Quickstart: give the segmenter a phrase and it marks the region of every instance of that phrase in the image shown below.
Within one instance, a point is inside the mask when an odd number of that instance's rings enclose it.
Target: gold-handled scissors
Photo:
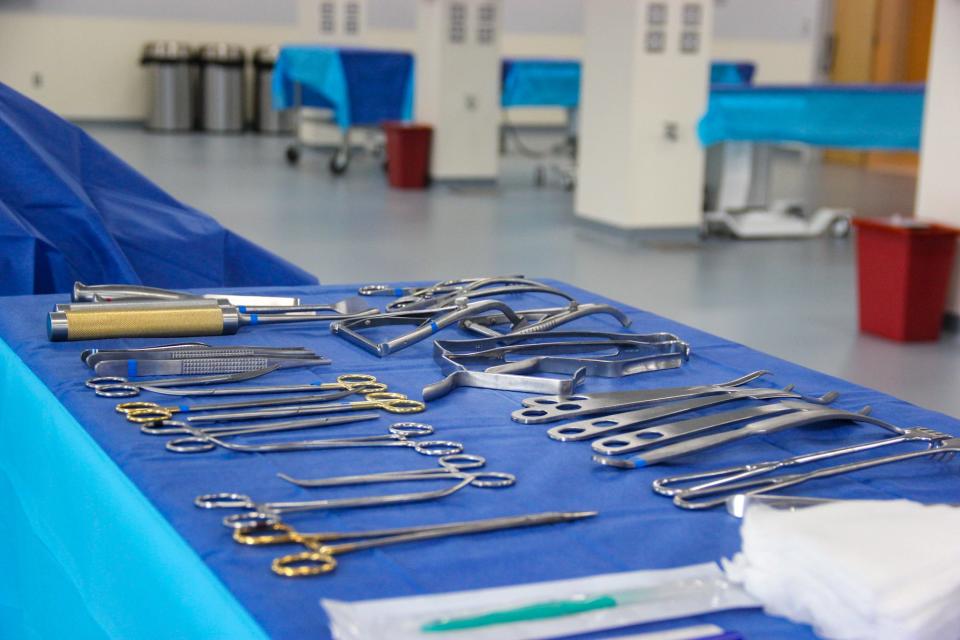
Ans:
[[[215,422],[226,422],[272,418],[290,417],[372,409],[380,409],[390,413],[399,414],[419,413],[425,410],[426,406],[423,402],[407,398],[404,394],[388,392],[375,392],[366,395],[365,400],[361,401],[333,404],[324,404],[330,397],[303,403],[302,399],[295,404],[240,411],[227,411],[186,417],[186,421],[192,424]],[[170,411],[164,407],[159,408],[134,408],[126,412],[127,420],[139,424],[165,421],[171,419],[176,411]],[[188,407],[187,410],[193,412],[200,410],[196,407]],[[208,404],[205,410],[211,409]]]
[[[301,544],[307,551],[282,556],[273,560],[271,567],[274,573],[287,577],[300,577],[320,575],[333,571],[337,565],[336,556],[351,552],[394,544],[507,529],[573,521],[593,516],[597,512],[548,512],[533,514],[441,524],[346,533],[332,532],[302,533],[282,522],[255,525],[236,529],[233,535],[235,542],[247,545]],[[351,539],[356,541],[336,544],[327,543]]]
[[[157,422],[170,419],[174,414],[184,412],[212,411],[318,403],[341,399],[353,394],[367,394],[383,392],[387,388],[385,384],[377,382],[375,377],[364,374],[348,374],[339,377],[335,383],[326,383],[311,385],[307,388],[314,390],[337,390],[332,393],[292,396],[268,399],[263,399],[193,405],[172,405],[164,406],[154,402],[136,401],[121,403],[115,407],[116,411],[126,415],[130,421],[140,423]]]

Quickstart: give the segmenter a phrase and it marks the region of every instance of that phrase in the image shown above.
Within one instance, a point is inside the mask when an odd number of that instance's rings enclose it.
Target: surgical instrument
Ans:
[[[941,446],[929,449],[881,457],[823,468],[805,473],[797,473],[762,479],[757,479],[749,484],[756,487],[737,493],[749,497],[769,493],[804,483],[819,478],[827,478],[875,467],[918,458],[960,452],[960,438],[954,437],[942,442]],[[676,506],[686,509],[704,509],[725,504],[728,496],[716,498],[700,499],[700,496],[736,488],[729,486],[703,490],[693,494],[678,494],[673,496],[673,501]]]
[[[81,354],[81,361],[92,370],[100,363],[111,361],[142,360],[163,360],[195,358],[248,357],[254,356],[300,358],[316,358],[317,354],[302,347],[219,346],[213,347],[198,344],[190,345],[164,345],[142,348],[110,349],[86,349]]]
[[[233,451],[251,453],[284,452],[323,449],[381,447],[407,447],[422,455],[429,456],[440,456],[461,453],[464,447],[461,443],[443,440],[421,441],[410,440],[414,436],[433,434],[432,426],[416,423],[396,423],[390,427],[387,434],[382,435],[348,438],[281,442],[251,445],[234,444],[222,440],[218,437],[184,422],[166,423],[181,429],[196,438]]]
[[[385,390],[387,385],[365,381],[374,377],[361,374],[347,374],[339,377],[337,383],[326,383],[326,387],[319,385],[308,387],[312,390],[328,388],[337,390],[330,393],[281,397],[282,398],[258,399],[230,402],[209,403],[196,405],[181,405],[163,406],[154,402],[137,401],[120,403],[114,408],[117,412],[130,416],[132,412],[138,419],[131,422],[146,423],[170,419],[176,413],[187,412],[210,411],[317,403],[340,399],[355,394],[367,395]],[[154,418],[149,417],[151,413],[155,414]]]
[[[823,408],[821,405],[792,401],[784,401],[707,415],[622,433],[600,439],[594,442],[591,447],[595,452],[606,455],[621,455],[664,445],[671,442],[740,422],[758,418]]]
[[[460,473],[466,470],[479,468],[484,466],[486,461],[482,456],[461,453],[443,456],[438,459],[438,467],[424,469],[384,472],[380,473],[334,477],[319,479],[299,479],[282,472],[277,474],[279,478],[301,487],[309,488],[390,482],[397,482],[410,480],[444,478]]]
[[[202,300],[122,302],[81,306],[94,308],[80,308],[63,311],[53,311],[48,314],[48,338],[52,341],[66,341],[104,338],[227,335],[237,333],[240,327],[250,325],[339,320],[368,316],[369,311],[350,316],[338,314],[324,315],[305,313],[288,313],[272,314],[244,313],[240,307],[223,304],[218,300]]]
[[[182,386],[240,382],[256,378],[277,370],[279,366],[275,365],[264,369],[228,374],[220,374],[204,376],[190,376],[160,379],[141,382],[132,381],[124,377],[114,376],[99,376],[87,379],[84,385],[94,390],[97,396],[115,398],[137,396],[141,390],[154,391],[154,389]]]
[[[191,294],[158,288],[134,285],[86,285],[80,282],[75,282],[72,294],[72,303],[105,303],[159,301],[214,300],[236,306],[243,312],[258,313],[276,313],[329,311],[343,315],[351,315],[364,312],[375,311],[360,296],[353,296],[331,304],[301,304],[300,298],[279,296],[258,296],[227,294]],[[76,308],[69,305],[57,305],[56,310],[61,311]]]
[[[136,285],[113,284],[97,285],[86,285],[78,281],[74,283],[71,300],[75,302],[108,302],[131,299],[138,300],[180,300],[200,297],[218,300],[226,300],[235,305],[252,304],[284,306],[300,305],[300,299],[296,297],[272,296],[255,296],[217,293],[198,295],[151,287]]]
[[[184,397],[200,397],[238,395],[256,395],[286,393],[309,392],[318,390],[350,390],[354,393],[369,393],[387,390],[387,385],[376,381],[374,377],[363,374],[349,374],[353,376],[361,375],[370,378],[370,383],[366,381],[346,384],[318,382],[305,384],[248,386],[189,389],[141,387],[156,394]]]
[[[922,427],[903,429],[897,427],[894,436],[843,447],[803,454],[779,460],[754,463],[657,479],[653,483],[653,490],[661,495],[670,496],[681,494],[694,493],[722,486],[732,489],[745,486],[742,481],[782,469],[833,458],[872,450],[901,443],[917,441],[929,443],[932,447],[942,441],[952,439],[953,435]]]
[[[734,387],[745,384],[769,373],[768,371],[756,371],[739,378],[719,384],[614,392],[598,393],[589,395],[561,396],[542,396],[524,399],[522,402],[525,408],[512,412],[511,417],[514,421],[526,424],[539,424],[574,417],[599,413],[610,413],[644,405],[673,400],[718,394],[727,395],[735,391]]]
[[[610,315],[624,327],[629,327],[632,321],[624,312],[610,305],[597,303],[589,303],[581,304],[574,301],[567,308],[559,308],[532,323],[522,327],[514,327],[506,334],[521,335],[528,333],[549,331],[564,324],[589,316],[599,314]],[[461,323],[462,328],[473,330],[484,335],[493,336],[506,335],[493,330],[491,325],[502,324],[502,316],[494,315],[485,318],[475,319],[469,319]],[[522,317],[526,317],[523,312],[519,312]]]
[[[745,399],[760,400],[779,398],[794,398],[827,405],[840,395],[835,392],[830,392],[818,398],[806,398],[793,391],[794,385],[789,385],[783,389],[750,388],[744,387],[733,390],[723,395],[715,395],[675,401],[635,410],[596,417],[576,422],[567,423],[553,427],[546,432],[551,439],[565,442],[591,439],[646,424],[660,419],[679,415],[700,409]]]
[[[312,355],[307,357],[240,356],[236,357],[208,357],[177,359],[146,359],[108,360],[100,362],[94,367],[94,372],[99,376],[125,376],[129,377],[171,375],[201,375],[225,373],[235,373],[265,369],[269,367],[285,368],[306,367],[328,365],[332,362],[326,357]]]
[[[410,295],[431,295],[436,292],[445,293],[459,289],[471,283],[500,277],[485,276],[476,278],[452,279],[438,282],[432,285],[420,286],[401,286],[385,284],[375,284],[365,285],[358,288],[358,294],[365,296],[389,296],[396,297]],[[502,276],[504,278],[524,278],[523,274],[522,275]]]
[[[472,279],[454,284],[449,282],[415,290],[386,305],[388,311],[430,310],[445,306],[456,299],[493,298],[497,296],[521,293],[544,293],[561,297],[573,302],[573,297],[554,287],[519,276],[492,277]],[[389,286],[378,290],[389,296]]]
[[[262,423],[255,426],[235,427],[237,426],[223,427],[196,428],[177,421],[169,421],[159,428],[145,424],[141,426],[141,431],[150,435],[186,435],[169,441],[164,445],[167,450],[178,453],[195,453],[211,451],[217,448],[217,443],[209,441],[208,436],[213,436],[222,441],[225,437],[263,434],[342,425],[379,418],[377,413],[361,413],[352,415],[303,420],[290,420]]]
[[[384,314],[335,322],[330,325],[331,332],[353,343],[378,356],[383,357],[407,347],[428,337],[444,328],[454,324],[465,318],[479,315],[492,311],[499,311],[509,318],[514,327],[520,327],[523,321],[509,306],[497,300],[484,300],[473,302],[459,299],[455,308],[434,313],[419,311],[404,313]],[[374,342],[360,333],[359,328],[367,329],[385,326],[415,324],[414,329],[405,334],[381,343]]]
[[[868,415],[870,407],[865,407],[858,413],[837,409],[823,408],[805,411],[753,421],[739,428],[714,434],[702,436],[681,442],[668,445],[625,459],[620,459],[597,455],[593,457],[594,461],[600,464],[629,469],[639,468],[656,464],[691,453],[697,452],[742,439],[753,435],[770,434],[789,429],[829,421],[847,421],[871,424],[896,433],[900,431],[899,427]]]
[[[306,547],[309,551],[277,557],[270,565],[273,572],[286,577],[298,577],[320,575],[333,571],[337,565],[336,556],[351,552],[395,544],[486,532],[574,521],[598,515],[595,511],[582,512],[549,512],[442,524],[357,532],[334,532],[302,533],[287,524],[277,522],[271,524],[237,528],[232,535],[236,542],[247,545],[266,545],[295,543]],[[344,540],[354,540],[337,544],[326,544]]]
[[[622,376],[637,372],[679,366],[689,353],[689,346],[671,334],[627,334],[590,331],[564,331],[560,332],[539,332],[466,340],[437,340],[434,344],[434,359],[446,375],[444,379],[423,388],[423,398],[428,401],[441,397],[460,386],[563,395],[571,395],[585,375]],[[533,372],[573,374],[569,379],[542,378],[528,375]],[[520,361],[507,362],[507,356],[515,354],[533,356]],[[599,356],[585,358],[572,355],[599,352],[608,352]],[[481,371],[471,370],[468,365],[479,364],[487,367]]]
[[[225,422],[323,414],[371,409],[380,409],[389,413],[400,414],[420,413],[427,407],[423,402],[409,399],[403,394],[387,392],[375,392],[366,395],[363,401],[334,404],[311,403],[276,406],[245,411],[214,413],[187,417],[186,421],[192,423]],[[157,422],[172,418],[177,411],[169,411],[164,408],[148,408],[142,409],[134,408],[126,411],[127,419],[132,422],[141,423]]]

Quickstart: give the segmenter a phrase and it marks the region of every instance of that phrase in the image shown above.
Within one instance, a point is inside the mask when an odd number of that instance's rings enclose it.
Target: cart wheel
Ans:
[[[563,180],[563,185],[565,190],[572,193],[575,189],[576,183],[573,177],[569,176],[565,176]]]
[[[300,158],[300,151],[298,147],[294,145],[291,145],[287,147],[285,154],[286,160],[288,164],[293,165],[297,164]]]
[[[349,155],[345,152],[339,149],[331,158],[329,164],[330,172],[334,175],[342,175],[347,170],[349,163]]]
[[[832,222],[830,229],[831,235],[836,238],[843,238],[849,235],[851,228],[850,220],[845,217],[839,217]]]
[[[381,162],[381,167],[382,171],[386,174],[389,173],[389,161],[387,158],[383,158],[385,159]]]

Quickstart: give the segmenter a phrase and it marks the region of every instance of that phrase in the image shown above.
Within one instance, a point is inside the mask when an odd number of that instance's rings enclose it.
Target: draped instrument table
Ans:
[[[311,431],[310,438],[384,433],[389,423],[408,418],[434,425],[439,438],[463,441],[466,452],[486,456],[488,469],[518,474],[517,486],[506,489],[469,488],[442,500],[411,505],[298,514],[289,520],[302,530],[359,530],[557,510],[599,510],[599,517],[578,523],[394,546],[346,555],[332,575],[302,579],[280,578],[269,571],[270,560],[294,547],[245,547],[234,543],[220,520],[231,511],[196,509],[193,498],[214,490],[244,492],[261,501],[408,491],[408,485],[321,489],[299,489],[275,477],[280,470],[302,478],[432,467],[436,461],[405,448],[250,454],[223,451],[190,455],[167,453],[164,437],[143,435],[113,410],[117,401],[98,397],[82,383],[92,374],[79,360],[80,351],[91,346],[143,346],[177,339],[118,340],[52,344],[45,339],[45,313],[64,296],[10,297],[0,320],[0,503],[3,509],[3,585],[0,589],[0,626],[4,637],[137,638],[208,637],[329,638],[321,597],[351,600],[497,586],[629,570],[663,568],[717,560],[739,549],[738,521],[721,511],[685,512],[650,491],[651,479],[670,474],[774,458],[880,437],[883,431],[867,426],[810,427],[743,441],[670,465],[626,472],[593,464],[588,443],[558,443],[545,437],[546,426],[520,425],[509,420],[524,394],[460,388],[413,417],[384,414],[378,421]],[[838,406],[852,411],[871,404],[875,415],[903,426],[921,425],[960,434],[959,421],[752,350],[646,312],[631,310],[634,332],[671,331],[692,343],[693,357],[683,368],[616,379],[588,379],[584,391],[717,383],[762,368],[775,373],[753,384],[781,387],[794,382],[803,394],[842,393]],[[258,381],[268,384],[330,380],[343,373],[369,373],[414,398],[422,386],[441,377],[428,340],[381,360],[328,333],[324,323],[242,329],[239,335],[203,339],[215,344],[304,345],[332,358],[333,366],[276,372]],[[960,501],[960,478],[939,463],[918,460],[803,486],[802,494],[854,498],[908,497],[926,502]],[[698,617],[755,638],[810,638],[812,631],[753,610]],[[301,295],[306,301],[336,301],[356,292],[355,286],[272,289],[269,293]],[[525,294],[507,300],[518,309],[556,304],[556,298]],[[611,331],[620,328],[611,318],[591,318],[572,326]],[[566,286],[584,303],[600,297]],[[143,393],[140,399],[163,402],[172,398]],[[441,337],[457,337],[458,329],[447,329]]]

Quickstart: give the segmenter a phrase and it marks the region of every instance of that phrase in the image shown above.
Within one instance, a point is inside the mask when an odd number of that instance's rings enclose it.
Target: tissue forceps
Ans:
[[[255,426],[237,427],[210,427],[201,429],[176,421],[166,422],[164,427],[152,427],[146,424],[141,426],[142,432],[152,435],[184,434],[184,437],[174,438],[165,444],[166,450],[177,453],[197,453],[211,451],[218,447],[208,436],[214,436],[221,441],[224,437],[248,435],[255,435],[338,425],[376,419],[380,416],[375,413],[362,413],[342,416],[296,420],[275,421]]]
[[[481,456],[461,453],[448,455],[438,458],[439,467],[424,469],[401,471],[393,471],[380,473],[333,477],[313,480],[298,479],[284,473],[277,473],[278,477],[298,486],[307,488],[359,484],[368,484],[384,482],[396,482],[423,479],[432,479],[449,477],[470,469],[484,467],[486,460]],[[475,486],[482,486],[476,483]]]
[[[355,394],[370,394],[383,391],[387,386],[376,382],[373,376],[362,374],[348,374],[338,377],[337,383],[327,383],[308,386],[311,390],[324,389],[339,389],[332,393],[230,402],[210,403],[195,405],[185,405],[163,406],[155,402],[138,401],[126,402],[116,405],[115,410],[127,416],[128,421],[139,423],[156,422],[171,419],[175,413],[236,409],[318,403],[339,399]]]
[[[420,413],[427,407],[423,402],[407,398],[404,394],[387,392],[376,392],[366,395],[363,401],[334,404],[311,404],[276,406],[252,410],[204,414],[186,417],[186,421],[190,423],[225,422],[312,415],[371,409],[380,409],[389,413],[400,414]],[[127,419],[134,422],[158,422],[158,416],[164,415],[163,410],[143,410],[150,413],[145,417],[137,413],[141,410],[134,409],[127,414]]]
[[[137,396],[142,390],[153,391],[160,388],[183,386],[239,382],[256,378],[277,370],[280,365],[273,365],[268,367],[256,370],[236,373],[206,375],[208,376],[186,376],[139,382],[132,381],[127,378],[118,376],[98,376],[90,378],[85,381],[85,386],[94,390],[95,394],[102,397],[130,397]]]
[[[789,457],[784,459],[754,463],[657,479],[653,483],[653,488],[656,493],[667,496],[682,495],[697,495],[708,490],[713,493],[722,490],[732,490],[753,486],[762,481],[754,478],[784,468],[791,467],[850,454],[868,451],[896,444],[913,441],[928,442],[932,448],[940,442],[954,438],[953,435],[922,427],[906,428],[899,435],[858,444]],[[938,451],[936,455],[941,455],[945,458],[953,454]],[[689,482],[703,481],[698,484],[688,485]],[[756,479],[746,483],[751,478]]]
[[[434,432],[433,426],[423,424],[407,422],[391,425],[387,434],[371,436],[348,438],[281,442],[251,445],[230,443],[217,436],[186,423],[176,423],[176,427],[185,431],[199,440],[237,452],[256,453],[284,452],[321,449],[379,447],[409,447],[419,454],[429,456],[440,456],[461,453],[464,447],[461,443],[443,440],[421,441],[410,440],[412,436],[428,435]],[[314,419],[324,423],[328,419]]]
[[[441,524],[356,532],[332,532],[302,533],[283,523],[237,528],[232,535],[236,542],[247,545],[300,544],[309,551],[277,557],[271,564],[272,571],[285,577],[299,577],[319,575],[333,571],[337,565],[336,556],[355,551],[395,544],[492,531],[573,521],[594,516],[597,512],[548,512],[534,514]],[[343,540],[355,540],[333,545],[325,544]]]
[[[863,461],[832,466],[805,473],[797,473],[774,477],[756,479],[742,483],[743,487],[752,486],[758,487],[745,491],[738,493],[747,497],[770,493],[785,488],[798,485],[814,479],[831,477],[883,465],[929,456],[941,456],[946,453],[953,454],[960,452],[960,437],[954,436],[942,442],[941,446],[925,450],[881,457]],[[736,489],[738,485],[729,485],[725,487],[717,487],[703,490],[694,495],[686,496],[682,494],[674,495],[673,501],[676,506],[686,509],[704,509],[726,504],[728,496],[700,500],[699,496]]]

